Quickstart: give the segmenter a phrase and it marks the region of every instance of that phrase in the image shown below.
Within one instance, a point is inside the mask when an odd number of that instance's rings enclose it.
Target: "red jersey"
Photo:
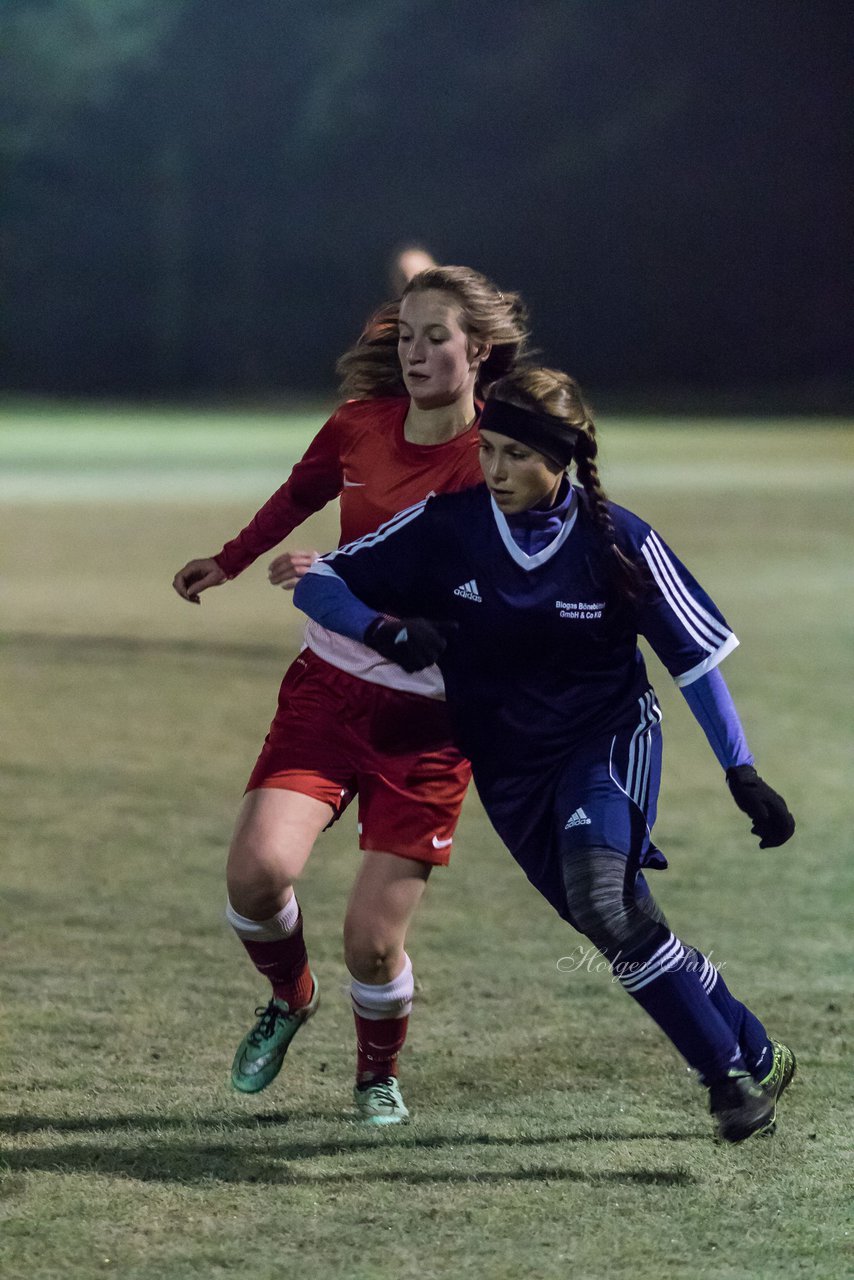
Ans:
[[[340,545],[353,541],[376,529],[397,512],[421,501],[430,494],[456,491],[481,483],[476,425],[446,443],[420,446],[404,438],[404,423],[410,402],[406,397],[349,401],[338,408],[318,433],[288,479],[256,514],[252,521],[213,558],[231,579],[276,545],[315,512],[340,495],[341,528]]]
[[[399,397],[345,402],[325,423],[288,479],[235,538],[227,543],[214,559],[231,579],[285,538],[309,516],[340,495],[341,527],[340,546],[372,532],[396,513],[423,500],[432,493],[446,493],[468,488],[481,482],[476,424],[451,440],[437,445],[418,445],[405,440],[404,423],[410,404],[409,398]],[[365,646],[310,622],[306,631],[306,643],[322,660],[370,682],[436,699],[445,697],[442,679],[436,666],[409,675]]]

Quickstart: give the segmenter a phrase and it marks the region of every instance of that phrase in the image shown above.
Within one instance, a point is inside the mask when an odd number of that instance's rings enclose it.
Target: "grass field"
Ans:
[[[288,597],[266,585],[264,561],[192,609],[170,591],[171,575],[189,557],[214,553],[279,483],[322,417],[61,411],[32,408],[0,414],[3,521],[3,1005],[0,1116],[0,1272],[6,1280],[191,1277],[542,1280],[840,1278],[852,1274],[850,1206],[850,1024],[851,825],[852,431],[842,424],[603,421],[603,476],[614,497],[651,520],[717,599],[743,642],[725,668],[762,773],[785,794],[800,826],[790,846],[760,854],[701,734],[655,660],[650,665],[665,711],[666,772],[657,835],[672,864],[654,887],[677,930],[720,962],[729,983],[799,1055],[800,1075],[782,1105],[778,1134],[727,1150],[713,1145],[702,1092],[661,1036],[603,972],[558,969],[581,943],[529,888],[469,797],[452,868],[434,876],[410,943],[420,987],[401,1073],[414,1122],[406,1129],[368,1134],[347,1121],[353,1050],[339,927],[357,856],[350,814],[318,845],[301,889],[309,945],[325,996],[319,1015],[298,1039],[279,1082],[253,1100],[228,1090],[230,1056],[263,992],[222,921],[224,851],[243,784],[269,721],[281,672],[299,644],[300,620]],[[335,541],[335,512],[325,512],[288,544],[328,546]]]

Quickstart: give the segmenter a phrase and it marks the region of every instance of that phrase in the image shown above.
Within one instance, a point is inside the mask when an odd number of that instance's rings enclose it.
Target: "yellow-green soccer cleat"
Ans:
[[[709,1086],[709,1109],[716,1123],[717,1135],[720,1140],[737,1144],[755,1134],[768,1130],[773,1124],[775,1112],[775,1101],[747,1072],[733,1070]]]
[[[362,1086],[357,1085],[354,1090],[354,1100],[358,1122],[374,1126],[396,1125],[409,1123],[409,1112],[404,1103],[397,1080],[393,1075],[385,1078],[372,1081]]]
[[[256,1093],[267,1087],[279,1073],[290,1044],[299,1029],[316,1012],[319,1002],[319,990],[317,982],[312,973],[313,989],[309,1004],[291,1012],[286,1001],[272,999],[266,1007],[260,1007],[255,1010],[258,1021],[240,1043],[232,1065],[231,1078],[234,1089],[244,1093]]]
[[[773,1052],[772,1070],[758,1083],[774,1106],[771,1120],[763,1131],[769,1134],[773,1132],[776,1124],[776,1105],[780,1096],[790,1084],[796,1073],[796,1059],[792,1050],[787,1046],[779,1042],[771,1041]]]

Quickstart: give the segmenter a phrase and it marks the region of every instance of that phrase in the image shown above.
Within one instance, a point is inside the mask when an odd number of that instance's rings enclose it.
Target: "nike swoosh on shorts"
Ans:
[[[447,847],[452,844],[453,837],[445,840],[440,840],[434,835],[432,839],[432,844],[434,848],[439,849]]]

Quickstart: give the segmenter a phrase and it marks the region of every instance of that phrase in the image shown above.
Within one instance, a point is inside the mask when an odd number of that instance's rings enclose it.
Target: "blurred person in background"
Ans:
[[[258,1093],[276,1077],[293,1036],[318,1007],[318,984],[310,968],[294,886],[319,836],[357,796],[359,845],[364,854],[347,906],[343,935],[357,1035],[355,1103],[358,1117],[375,1125],[408,1120],[397,1078],[397,1057],[404,1044],[414,988],[411,962],[405,951],[406,932],[433,866],[447,864],[471,768],[451,740],[440,673],[434,665],[412,675],[368,646],[312,622],[306,630],[305,646],[284,676],[276,714],[249,781],[229,853],[227,917],[259,973],[272,984],[271,998],[237,1048],[231,1078],[236,1090]],[[213,557],[189,561],[172,582],[181,598],[199,604],[202,592],[229,581],[329,502],[340,496],[342,545],[369,533],[398,511],[432,493],[464,489],[479,482],[477,420],[480,400],[491,381],[512,369],[526,342],[526,315],[521,299],[466,266],[433,266],[410,277],[399,300],[378,309],[355,346],[338,361],[343,393],[349,397],[322,428],[286,481],[243,530]],[[317,557],[314,551],[292,551],[275,558],[269,571],[272,584],[292,589]]]
[[[419,245],[413,244],[406,244],[393,253],[390,264],[389,273],[392,295],[396,297],[400,295],[414,276],[437,266],[435,259],[426,249]]]
[[[774,1126],[778,1098],[794,1076],[795,1060],[789,1047],[771,1040],[759,1019],[732,995],[711,960],[676,936],[649,891],[642,869],[668,865],[652,840],[661,770],[661,714],[637,641],[643,634],[677,683],[723,769],[736,804],[749,815],[762,849],[782,845],[795,830],[785,802],[758,776],[740,721],[718,665],[739,643],[715,604],[654,530],[637,516],[607,501],[598,477],[596,429],[576,383],[563,372],[529,367],[492,384],[479,421],[484,484],[465,492],[432,497],[399,514],[381,530],[321,559],[301,582],[294,597],[298,608],[414,672],[439,661],[457,746],[471,759],[477,791],[498,834],[540,893],[609,960],[614,978],[660,1027],[706,1085],[719,1139],[736,1143]],[[578,484],[571,484],[566,470],[574,462]]]

